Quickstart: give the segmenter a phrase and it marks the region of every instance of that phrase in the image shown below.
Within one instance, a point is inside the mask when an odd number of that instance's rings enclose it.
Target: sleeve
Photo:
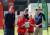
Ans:
[[[5,21],[7,17],[7,13],[4,17]]]
[[[45,20],[45,15],[43,13],[43,19],[45,22],[46,18]]]

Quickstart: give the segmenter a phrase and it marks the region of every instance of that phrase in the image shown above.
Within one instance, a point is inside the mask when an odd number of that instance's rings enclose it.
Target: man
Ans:
[[[24,11],[24,19],[25,17],[28,21],[29,19],[28,15],[29,17],[28,13],[28,9],[27,7]],[[27,33],[27,28],[25,34],[26,35],[27,35],[28,31]]]
[[[42,12],[41,14],[41,8],[39,6],[36,10],[37,12],[34,17],[36,26],[35,31],[35,35],[38,35],[39,32],[39,35],[42,35],[42,26],[45,22],[45,16]]]
[[[25,17],[28,21],[29,20],[28,15],[28,9],[27,7],[24,11],[24,19]]]
[[[8,12],[4,17],[4,35],[14,35],[14,26],[15,14],[13,14],[14,8],[12,5],[9,10],[9,14]]]

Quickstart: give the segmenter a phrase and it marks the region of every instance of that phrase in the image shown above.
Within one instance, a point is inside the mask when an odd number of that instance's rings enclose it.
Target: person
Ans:
[[[28,21],[29,20],[28,13],[28,9],[27,7],[24,11],[24,19],[25,17]]]
[[[25,24],[25,23],[27,20],[27,19],[23,17],[25,16],[21,14],[19,19],[17,23],[18,28],[17,32],[18,30],[18,35],[24,35],[25,31],[26,31]]]
[[[15,15],[13,12],[14,11],[14,7],[12,6],[10,6],[9,13],[7,13],[4,17],[4,21],[3,19],[4,25],[4,35],[14,35],[14,27]]]
[[[35,35],[38,35],[39,32],[39,35],[42,35],[42,26],[45,22],[45,16],[42,12],[41,14],[41,10],[42,10],[39,6],[36,10],[37,12],[34,17],[36,26],[35,31]]]
[[[29,19],[28,22],[30,23],[30,27],[28,29],[28,35],[33,35],[35,23],[35,21],[32,17],[32,15],[29,15]]]
[[[27,7],[24,11],[24,19],[25,17],[28,21],[29,19],[28,15],[29,17],[28,10],[28,9]],[[25,34],[26,35],[27,35],[27,28]]]

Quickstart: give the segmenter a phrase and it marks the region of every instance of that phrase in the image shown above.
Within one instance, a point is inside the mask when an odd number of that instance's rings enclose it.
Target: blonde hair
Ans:
[[[29,14],[29,16],[32,16],[32,14]]]

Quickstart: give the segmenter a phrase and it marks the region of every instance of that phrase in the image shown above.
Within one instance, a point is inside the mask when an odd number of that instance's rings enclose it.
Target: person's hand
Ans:
[[[39,28],[38,24],[37,26],[36,24],[36,28]]]
[[[25,26],[25,25],[24,23],[21,27]]]
[[[22,25],[25,26],[25,24]]]
[[[28,24],[33,25],[31,23]]]
[[[30,23],[29,23],[30,25],[32,24]]]

